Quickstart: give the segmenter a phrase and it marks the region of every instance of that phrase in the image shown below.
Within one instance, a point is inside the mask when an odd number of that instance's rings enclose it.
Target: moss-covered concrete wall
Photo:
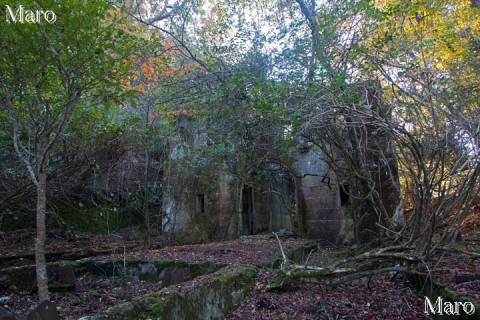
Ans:
[[[103,319],[135,320],[140,319],[175,319],[179,320],[214,319],[223,319],[225,314],[234,306],[240,302],[247,295],[253,284],[256,274],[256,267],[229,266],[203,279],[197,279],[196,285],[189,285],[179,288],[175,286],[168,287],[160,292],[147,295],[135,300],[125,302],[113,308]]]

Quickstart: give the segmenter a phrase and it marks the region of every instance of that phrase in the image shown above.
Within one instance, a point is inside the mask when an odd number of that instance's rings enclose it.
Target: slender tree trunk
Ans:
[[[46,173],[41,168],[38,172],[37,198],[36,219],[37,233],[35,243],[35,257],[38,293],[40,303],[45,300],[49,300],[48,282],[48,278],[46,265],[45,252],[46,228],[45,220],[46,204]]]
[[[150,198],[148,180],[150,160],[149,153],[149,139],[148,134],[145,137],[145,151],[144,184],[144,197],[143,201],[144,211],[145,235],[145,243],[148,249],[150,247],[151,237],[150,215],[149,208],[149,196]],[[145,118],[145,128],[149,131],[150,127],[149,120],[150,111],[150,107],[147,103],[146,108],[147,108]]]
[[[148,249],[149,246],[150,248],[151,238],[150,214],[149,209],[149,197],[150,197],[148,181],[149,169],[148,171],[150,159],[149,161],[149,155],[148,148],[146,148],[145,153],[145,159],[144,182],[144,199],[143,203],[144,209],[145,236],[145,243]]]

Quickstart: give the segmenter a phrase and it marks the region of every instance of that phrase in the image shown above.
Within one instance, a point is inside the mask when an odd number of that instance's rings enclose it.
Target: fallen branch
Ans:
[[[477,253],[469,251],[456,248],[443,247],[439,247],[438,250],[440,250],[448,252],[459,253],[471,256],[480,257],[480,253]]]
[[[405,247],[399,246],[384,247],[376,250],[363,253],[337,262],[328,267],[320,267],[305,265],[294,264],[286,266],[287,260],[280,242],[277,236],[284,260],[280,276],[270,280],[266,290],[272,290],[279,289],[285,286],[304,282],[331,285],[336,285],[358,279],[375,275],[389,272],[413,274],[424,274],[424,272],[420,272],[413,268],[416,264],[422,261],[422,259],[410,253],[411,250]]]
[[[283,263],[282,261],[281,268],[282,270],[287,267],[287,265],[288,261],[284,251],[283,247],[279,238],[276,232],[272,232],[277,240],[278,243],[281,251],[282,257]]]
[[[376,275],[390,272],[425,275],[425,273],[413,270],[407,266],[394,266],[382,268],[360,271],[354,268],[346,269],[336,269],[324,268],[314,269],[307,267],[307,269],[298,268],[296,269],[284,270],[279,277],[270,279],[267,287],[267,291],[282,289],[290,285],[295,285],[299,283],[311,283],[335,286],[358,279],[369,277]]]

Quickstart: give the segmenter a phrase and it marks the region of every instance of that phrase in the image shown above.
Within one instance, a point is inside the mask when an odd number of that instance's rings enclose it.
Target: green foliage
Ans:
[[[58,18],[54,23],[1,23],[0,28],[0,75],[3,85],[0,89],[1,115],[7,115],[9,125],[8,130],[13,133],[23,158],[29,162],[33,161],[28,154],[45,157],[58,138],[67,131],[78,110],[92,113],[89,106],[117,104],[125,98],[124,81],[128,75],[129,61],[133,52],[134,38],[120,27],[122,15],[104,1],[94,1],[87,4],[83,1],[70,0],[61,2],[49,2],[23,1],[11,2],[10,6],[15,9],[21,5],[30,10],[52,10]],[[41,167],[45,163],[36,163]]]
[[[118,99],[122,92],[121,80],[128,67],[127,58],[131,55],[132,37],[118,27],[119,17],[108,3],[101,1],[86,3],[82,1],[70,0],[61,3],[46,1],[40,4],[34,1],[10,2],[11,7],[17,8],[21,5],[32,10],[52,10],[57,16],[55,23],[2,23],[1,35],[2,39],[0,68],[2,72],[3,81],[10,86],[12,102],[17,108],[38,104],[50,105],[55,109],[61,101],[62,96],[67,94],[79,96],[88,92],[97,102],[107,102],[110,98]],[[34,94],[41,94],[42,101],[36,101]]]
[[[0,114],[3,133],[13,141],[14,149],[26,168],[32,181],[37,187],[38,196],[47,186],[40,184],[40,178],[65,174],[61,179],[65,182],[76,176],[82,184],[92,167],[91,163],[77,171],[75,166],[68,171],[64,164],[84,165],[73,160],[71,155],[61,154],[60,147],[65,151],[78,142],[74,138],[79,138],[91,148],[117,134],[121,128],[111,121],[110,106],[118,106],[134,93],[126,87],[138,40],[126,27],[125,15],[107,2],[100,0],[86,2],[78,0],[54,1],[28,1],[13,1],[0,9],[2,16],[6,16],[5,10],[10,8],[20,16],[20,8],[24,8],[25,12],[50,11],[56,15],[56,21],[33,23],[26,21],[12,21],[0,24]],[[43,204],[37,207],[37,221],[43,221],[46,206],[44,197],[38,197]],[[93,140],[94,133],[103,134],[103,139]],[[9,173],[8,178],[18,179]],[[84,147],[80,142],[77,146]],[[83,154],[77,158],[82,159]]]
[[[313,1],[180,1],[168,24],[158,24],[160,32],[137,24],[133,19],[104,0],[12,1],[8,4],[15,9],[21,5],[30,10],[52,10],[58,18],[54,23],[0,23],[0,133],[1,161],[11,165],[5,171],[12,181],[25,174],[12,175],[18,166],[9,155],[14,153],[12,138],[17,141],[21,157],[34,167],[45,165],[52,176],[68,161],[68,153],[94,160],[78,164],[77,174],[90,165],[80,187],[88,187],[103,196],[113,189],[109,170],[128,171],[125,178],[133,180],[112,192],[116,198],[101,205],[154,209],[162,204],[161,162],[171,147],[184,146],[186,163],[200,172],[220,163],[233,167],[248,158],[258,156],[255,152],[262,145],[286,153],[299,133],[326,136],[316,119],[331,110],[332,122],[344,138],[349,133],[345,110],[373,117],[381,114],[373,112],[363,93],[366,81],[374,79],[382,85],[385,105],[394,117],[392,122],[383,124],[405,130],[395,131],[400,146],[410,134],[420,147],[416,162],[454,164],[478,151],[479,45],[480,27],[479,10],[466,0],[418,1],[383,0]],[[411,167],[403,174],[428,178],[438,186],[445,185],[435,177],[453,176],[452,184],[458,185],[457,167],[442,175],[433,167],[420,174]],[[414,164],[407,147],[403,146],[404,155],[400,158],[407,164]],[[51,161],[41,162],[37,151],[45,151]],[[151,171],[150,160],[156,163],[155,179],[149,178]],[[5,16],[6,6],[1,6],[0,15]]]

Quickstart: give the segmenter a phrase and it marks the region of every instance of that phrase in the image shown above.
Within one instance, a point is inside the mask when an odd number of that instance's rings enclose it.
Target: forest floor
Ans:
[[[227,319],[432,319],[424,313],[425,299],[414,289],[405,285],[404,279],[387,274],[358,280],[334,287],[315,284],[300,284],[286,290],[269,292],[265,290],[268,279],[275,275],[279,270],[266,267],[260,269],[253,288],[247,298],[227,315]],[[130,235],[136,231],[130,228],[107,236],[87,233],[76,233],[74,241],[65,241],[58,232],[49,233],[47,244],[47,253],[67,253],[85,257],[92,256],[100,260],[126,259],[145,260],[183,260],[191,262],[232,263],[244,265],[257,265],[281,255],[277,240],[266,235],[247,237],[236,240],[194,245],[181,245],[160,236],[152,239],[150,249],[146,250],[142,240],[132,240]],[[76,290],[72,292],[64,292],[52,293],[52,299],[57,305],[61,319],[78,319],[84,316],[102,313],[124,299],[160,290],[162,286],[161,282],[152,282],[106,277],[86,273],[76,277]],[[480,302],[480,280],[457,284],[455,279],[459,275],[480,275],[480,258],[457,252],[446,252],[428,264],[429,271],[440,281],[461,296]],[[33,255],[34,230],[16,230],[18,231],[0,234],[0,257]],[[36,293],[30,292],[17,292],[0,287],[0,307],[20,315],[25,316],[37,303]],[[308,265],[324,266],[336,259],[332,253],[340,248],[321,247],[308,258]],[[480,253],[480,243],[477,232],[476,239],[464,239],[460,249]],[[285,250],[308,243],[308,241],[299,239],[283,239],[282,244]]]

